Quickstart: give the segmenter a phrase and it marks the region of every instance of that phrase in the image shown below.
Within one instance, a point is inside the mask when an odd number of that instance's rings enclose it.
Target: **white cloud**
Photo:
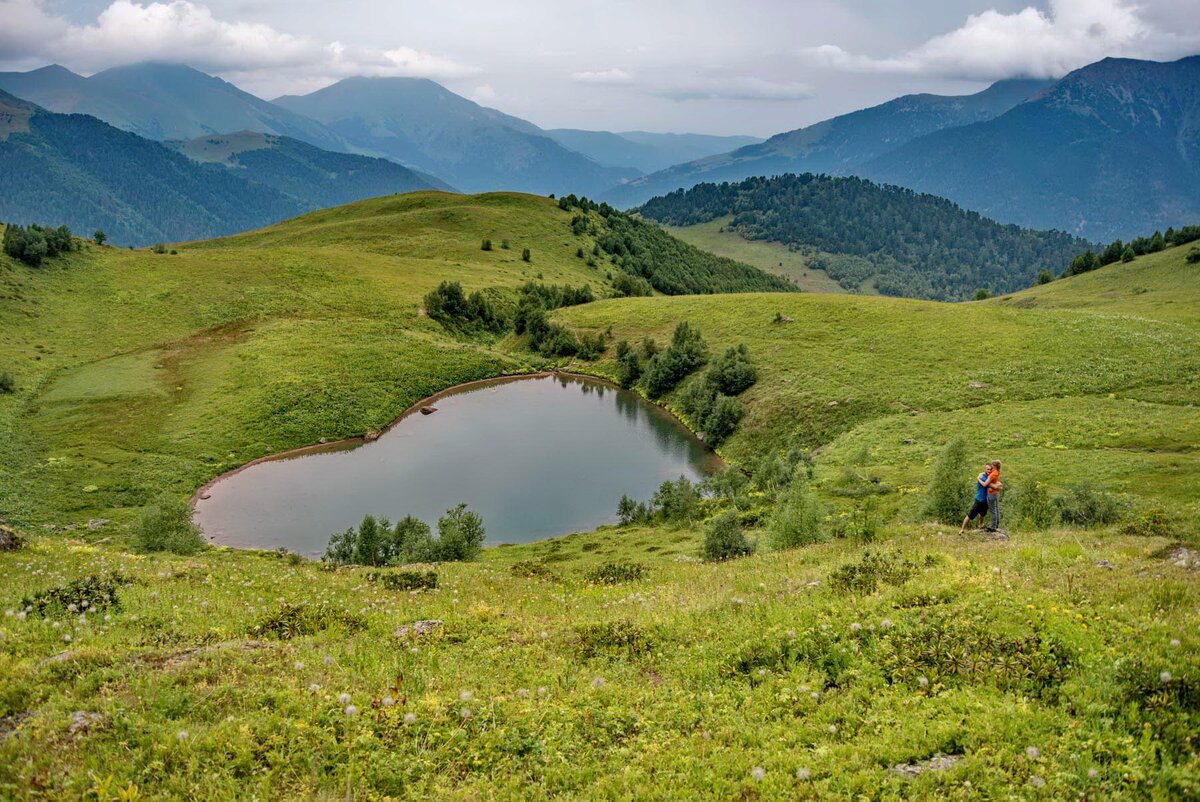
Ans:
[[[730,76],[726,77],[702,77],[669,83],[652,88],[652,94],[676,100],[727,100],[750,101],[789,101],[813,98],[812,88],[798,82],[768,80],[755,77]]]
[[[914,49],[895,56],[880,58],[849,52],[833,44],[801,50],[807,63],[842,71],[929,75],[986,80],[1018,76],[1054,78],[1107,56],[1160,58],[1187,55],[1200,45],[1200,37],[1162,31],[1142,17],[1142,8],[1122,0],[1051,0],[1047,12],[1030,6],[1008,15],[992,9],[969,17],[959,28],[930,39]]]
[[[574,82],[601,85],[608,85],[631,84],[635,79],[635,75],[625,70],[617,68],[604,69],[606,70],[584,71],[571,73],[571,78]]]
[[[430,77],[442,79],[460,77],[478,72],[476,68],[405,46],[390,48],[348,47],[336,41],[324,43],[313,38],[281,32],[266,24],[220,20],[205,6],[182,0],[142,4],[131,0],[115,0],[100,13],[93,24],[76,25],[45,11],[36,0],[0,0],[0,59],[15,62],[38,58],[55,61],[85,72],[136,61],[164,61],[185,63],[203,70],[252,78],[256,72],[269,71],[276,82],[292,77],[307,84],[319,84],[353,75]]]

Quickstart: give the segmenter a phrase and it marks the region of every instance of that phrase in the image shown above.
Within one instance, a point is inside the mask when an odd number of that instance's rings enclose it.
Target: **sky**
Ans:
[[[339,0],[0,0],[0,70],[26,70],[56,62],[85,75],[138,60],[182,62],[219,76],[262,98],[306,93],[353,75],[428,77],[480,103],[532,121],[542,127],[772,135],[912,92],[966,94],[1008,77],[1057,77],[1108,55],[1167,60],[1200,53],[1200,0],[903,0],[569,0]]]

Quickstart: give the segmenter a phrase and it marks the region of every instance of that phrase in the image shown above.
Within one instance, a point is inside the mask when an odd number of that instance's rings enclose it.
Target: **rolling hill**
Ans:
[[[1186,798],[1197,781],[1194,746],[1200,592],[1194,577],[1200,346],[1200,275],[1178,247],[992,301],[964,304],[800,292],[607,299],[555,311],[552,318],[576,331],[663,342],[681,320],[698,327],[715,355],[742,342],[759,368],[743,421],[723,452],[736,468],[724,480],[756,483],[732,499],[706,498],[693,521],[643,523],[487,551],[478,562],[378,568],[320,565],[282,553],[211,549],[187,556],[131,551],[130,522],[164,489],[183,497],[215,475],[268,452],[379,428],[410,404],[449,384],[548,366],[517,338],[458,338],[421,312],[424,294],[445,280],[501,298],[528,281],[591,285],[601,297],[612,289],[605,272],[575,255],[598,236],[571,232],[575,213],[535,196],[419,193],[319,211],[254,233],[182,246],[177,256],[88,245],[33,270],[0,254],[0,371],[15,375],[15,391],[0,396],[0,517],[29,536],[21,549],[0,553],[4,686],[0,699],[0,786],[19,796],[123,795],[159,799],[365,795],[495,799],[952,797],[977,796]],[[1119,500],[1123,523],[1096,527],[1027,524],[1014,511],[1011,540],[955,530],[921,513],[935,461],[954,436],[964,437],[964,486],[977,461],[1002,455],[1014,502],[1038,487],[1057,498],[1082,482]],[[825,534],[799,549],[767,550],[772,516],[809,490],[821,501]],[[714,563],[698,560],[708,518],[728,520],[732,510],[761,553]],[[572,360],[570,369],[613,376],[614,346],[596,360]],[[399,589],[411,570],[436,572],[435,589]],[[779,463],[796,470],[785,493],[767,481]],[[86,614],[75,600],[80,588],[107,591]],[[515,247],[481,251],[485,236]]]
[[[1110,58],[1072,72],[1040,95],[991,120],[936,133],[912,141],[861,166],[861,175],[939,195],[999,220],[1042,228],[1058,228],[1095,240],[1112,240],[1200,220],[1200,55],[1168,63]]]
[[[998,294],[1029,287],[1042,269],[1060,275],[1072,257],[1092,246],[1087,241],[1056,231],[1034,231],[997,223],[941,198],[855,178],[787,174],[772,178],[751,178],[738,183],[702,184],[648,201],[637,210],[646,218],[677,227],[700,225],[728,217],[723,227],[745,239],[780,243],[792,251],[819,253],[808,261],[808,266],[827,274],[849,290],[871,290],[889,295],[950,300],[965,300],[982,288]]]
[[[621,207],[638,205],[651,198],[703,182],[739,181],[747,177],[808,172],[842,174],[854,174],[857,167],[913,139],[938,130],[982,121],[1002,114],[1048,86],[1048,81],[1004,80],[981,92],[969,96],[907,95],[885,103],[771,137],[765,142],[671,167],[606,191],[603,198]]]
[[[358,78],[347,79],[307,95],[277,97],[274,104],[319,121],[355,146],[433,174],[467,192],[510,190],[540,194],[573,192],[591,195],[636,173],[628,169],[604,165],[562,146],[534,124],[484,107],[451,92],[431,80],[411,78]]]
[[[658,171],[673,165],[723,153],[739,148],[759,143],[762,139],[746,136],[718,136],[695,134],[656,133],[636,131],[616,133],[575,129],[549,129],[545,133],[566,147],[583,154],[602,164],[635,169],[643,173]]]
[[[132,245],[205,238],[246,230],[320,207],[376,195],[430,188],[438,185],[408,169],[385,160],[328,152],[292,139],[261,134],[208,138],[195,142],[169,146],[122,131],[85,114],[54,114],[0,91],[0,220],[64,224],[81,234],[103,229],[114,243]],[[178,151],[198,157],[195,162]]]
[[[290,137],[330,151],[349,151],[349,145],[318,123],[256,97],[227,82],[181,64],[141,63],[108,69],[86,78],[55,64],[26,73],[0,73],[0,89],[54,112],[88,114],[113,126],[152,140],[186,139],[245,130]]]

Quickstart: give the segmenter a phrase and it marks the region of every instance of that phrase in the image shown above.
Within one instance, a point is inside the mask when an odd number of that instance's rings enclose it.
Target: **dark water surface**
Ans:
[[[542,377],[469,387],[437,399],[434,415],[410,414],[373,443],[335,448],[259,463],[215,483],[197,506],[197,520],[207,536],[224,545],[264,548],[283,547],[312,556],[323,552],[331,533],[357,524],[366,513],[395,520],[410,513],[436,528],[436,518],[461,501],[483,517],[489,543],[521,543],[590,529],[616,520],[615,509],[622,494],[646,500],[662,481],[683,475],[696,479],[721,467],[718,457],[669,414],[630,392],[592,381],[565,377]]]

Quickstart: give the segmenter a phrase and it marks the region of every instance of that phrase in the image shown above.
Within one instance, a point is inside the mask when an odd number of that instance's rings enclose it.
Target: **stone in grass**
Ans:
[[[25,538],[17,530],[10,526],[2,519],[0,519],[0,552],[15,551],[21,548],[25,542]]]
[[[78,735],[86,733],[93,728],[98,726],[103,718],[100,713],[84,711],[76,711],[71,714],[71,720],[68,729],[68,733],[72,735]]]
[[[394,633],[396,638],[410,638],[421,637],[431,633],[443,626],[443,621],[434,619],[436,620],[422,620],[398,627]]]
[[[32,716],[27,712],[22,712],[0,718],[0,742],[19,731],[23,723]]]
[[[946,755],[939,752],[926,760],[912,763],[903,763],[893,766],[892,771],[905,777],[914,778],[928,771],[938,771],[951,768],[961,761],[963,756],[959,755]]]

